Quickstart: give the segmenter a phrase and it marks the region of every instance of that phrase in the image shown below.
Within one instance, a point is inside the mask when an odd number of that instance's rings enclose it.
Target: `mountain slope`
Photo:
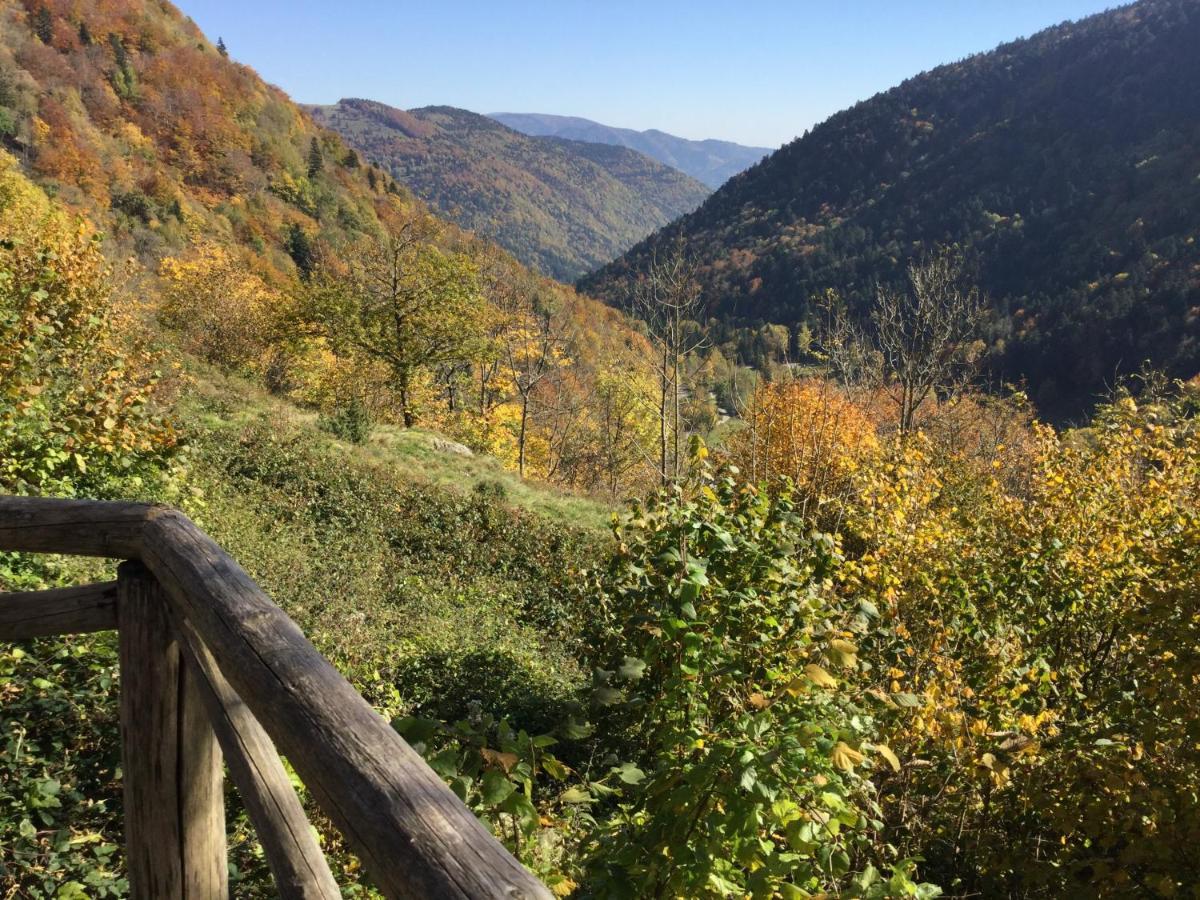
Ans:
[[[348,99],[331,106],[309,108],[316,120],[339,132],[349,143],[455,222],[492,238],[527,264],[567,281],[615,257],[656,228],[695,208],[709,193],[702,183],[632,150],[528,137],[484,116],[449,107],[430,107],[405,112],[373,101]]]
[[[150,265],[201,240],[225,243],[247,254],[247,263],[281,282],[297,272],[289,247],[298,238],[349,241],[418,206],[409,194],[363,168],[346,165],[348,149],[338,137],[318,127],[282,91],[266,84],[253,70],[229,59],[171,4],[142,0],[91,2],[0,0],[0,138],[26,165],[33,176],[71,206],[90,215],[115,240]]]
[[[876,279],[895,278],[904,261],[925,244],[961,243],[993,303],[989,335],[993,370],[1008,379],[1027,378],[1042,408],[1057,414],[1075,413],[1120,373],[1136,370],[1145,359],[1177,375],[1190,376],[1200,368],[1200,59],[1200,6],[1190,0],[1143,0],[923,74],[836,115],[725,186],[699,208],[581,284],[612,301],[621,298],[623,276],[644,267],[655,244],[682,234],[703,266],[705,295],[713,312],[734,320],[800,323],[811,315],[810,299],[832,286],[864,309]]]
[[[639,131],[609,126],[583,118],[542,114],[514,113],[491,113],[490,117],[516,130],[529,135],[555,137],[586,142],[628,147],[679,170],[716,189],[733,176],[757,162],[772,151],[768,148],[745,146],[731,142],[711,139],[698,141],[681,138],[658,130]]]

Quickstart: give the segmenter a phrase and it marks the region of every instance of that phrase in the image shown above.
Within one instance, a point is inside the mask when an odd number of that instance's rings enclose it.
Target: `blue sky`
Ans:
[[[223,37],[234,59],[249,64],[300,102],[327,103],[348,96],[367,97],[405,108],[442,103],[482,112],[542,112],[583,116],[612,125],[642,129],[654,127],[689,138],[715,137],[774,148],[835,112],[923,70],[1060,22],[1115,6],[1103,0],[745,0],[734,2],[658,0],[556,0],[552,2],[351,0],[334,3],[305,0],[175,0],[213,40]]]

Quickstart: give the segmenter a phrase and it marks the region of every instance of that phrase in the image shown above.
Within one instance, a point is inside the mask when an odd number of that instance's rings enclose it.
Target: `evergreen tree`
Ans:
[[[216,47],[218,51],[222,57],[228,57],[228,53],[227,48],[224,42],[222,37],[219,37]]]
[[[378,181],[373,167],[369,167],[367,170],[367,178],[369,186],[373,192],[378,190]]]
[[[346,168],[353,169],[359,168],[360,160],[356,151],[351,147],[343,159],[343,164]]]
[[[44,5],[40,5],[34,14],[33,21],[33,29],[37,37],[45,44],[50,44],[53,38],[53,21],[49,9]]]
[[[92,37],[86,23],[81,21],[78,28],[78,38],[82,46],[90,46],[92,42]]]
[[[307,174],[310,179],[314,178],[322,171],[324,163],[323,156],[317,138],[313,137],[311,141],[307,159]]]
[[[285,249],[294,262],[302,277],[307,279],[313,269],[315,258],[311,240],[302,228],[296,222],[289,225],[288,232],[285,242]]]

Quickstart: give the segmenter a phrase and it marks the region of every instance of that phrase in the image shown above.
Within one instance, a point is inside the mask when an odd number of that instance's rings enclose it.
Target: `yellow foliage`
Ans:
[[[263,373],[267,367],[272,340],[285,307],[284,297],[250,270],[234,251],[215,243],[204,242],[184,257],[165,258],[160,265],[163,303],[160,314],[164,323],[180,332],[188,349],[223,366]]]
[[[79,487],[95,489],[108,478],[134,473],[137,463],[159,461],[175,447],[175,432],[155,415],[156,359],[136,343],[132,318],[112,289],[108,264],[88,222],[68,219],[19,172],[12,157],[0,150],[0,490],[8,492],[45,491],[68,492]]]
[[[843,394],[836,385],[818,378],[799,381],[771,382],[760,380],[750,407],[745,416],[747,426],[732,438],[729,449],[730,457],[746,477],[756,482],[792,481],[801,496],[819,503],[841,494],[848,487],[850,477],[878,447],[874,424],[861,408]]]
[[[1200,788],[1200,747],[1195,740],[1196,700],[1200,686],[1200,448],[1195,399],[1183,393],[1137,404],[1131,397],[1101,409],[1091,429],[1064,434],[1039,425],[1009,439],[1020,448],[1022,478],[997,479],[979,466],[975,448],[966,445],[957,456],[923,434],[884,447],[877,463],[855,472],[853,498],[845,508],[851,542],[864,548],[839,574],[846,597],[873,602],[881,614],[882,637],[864,649],[885,682],[872,693],[906,702],[885,706],[889,745],[923,765],[906,770],[903,793],[884,787],[884,807],[907,852],[943,859],[950,870],[925,874],[944,883],[970,872],[984,894],[1003,891],[1006,877],[1041,886],[1050,895],[1079,888],[1081,877],[1097,895],[1178,878],[1191,865],[1184,850],[1200,841],[1200,813],[1192,799]]]

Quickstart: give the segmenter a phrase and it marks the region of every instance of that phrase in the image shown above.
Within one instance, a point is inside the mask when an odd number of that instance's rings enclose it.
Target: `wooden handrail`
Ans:
[[[225,551],[180,512],[166,507],[141,504],[0,497],[0,550],[114,557],[142,562],[162,588],[178,633],[196,637],[209,652],[220,673],[303,779],[321,807],[339,829],[385,896],[401,898],[550,898],[549,891],[510,854],[427,765],[306,638],[300,630]]]
[[[9,640],[14,640],[71,633],[86,633],[117,629],[117,582],[109,582],[51,590],[10,594],[0,592],[0,632]]]

